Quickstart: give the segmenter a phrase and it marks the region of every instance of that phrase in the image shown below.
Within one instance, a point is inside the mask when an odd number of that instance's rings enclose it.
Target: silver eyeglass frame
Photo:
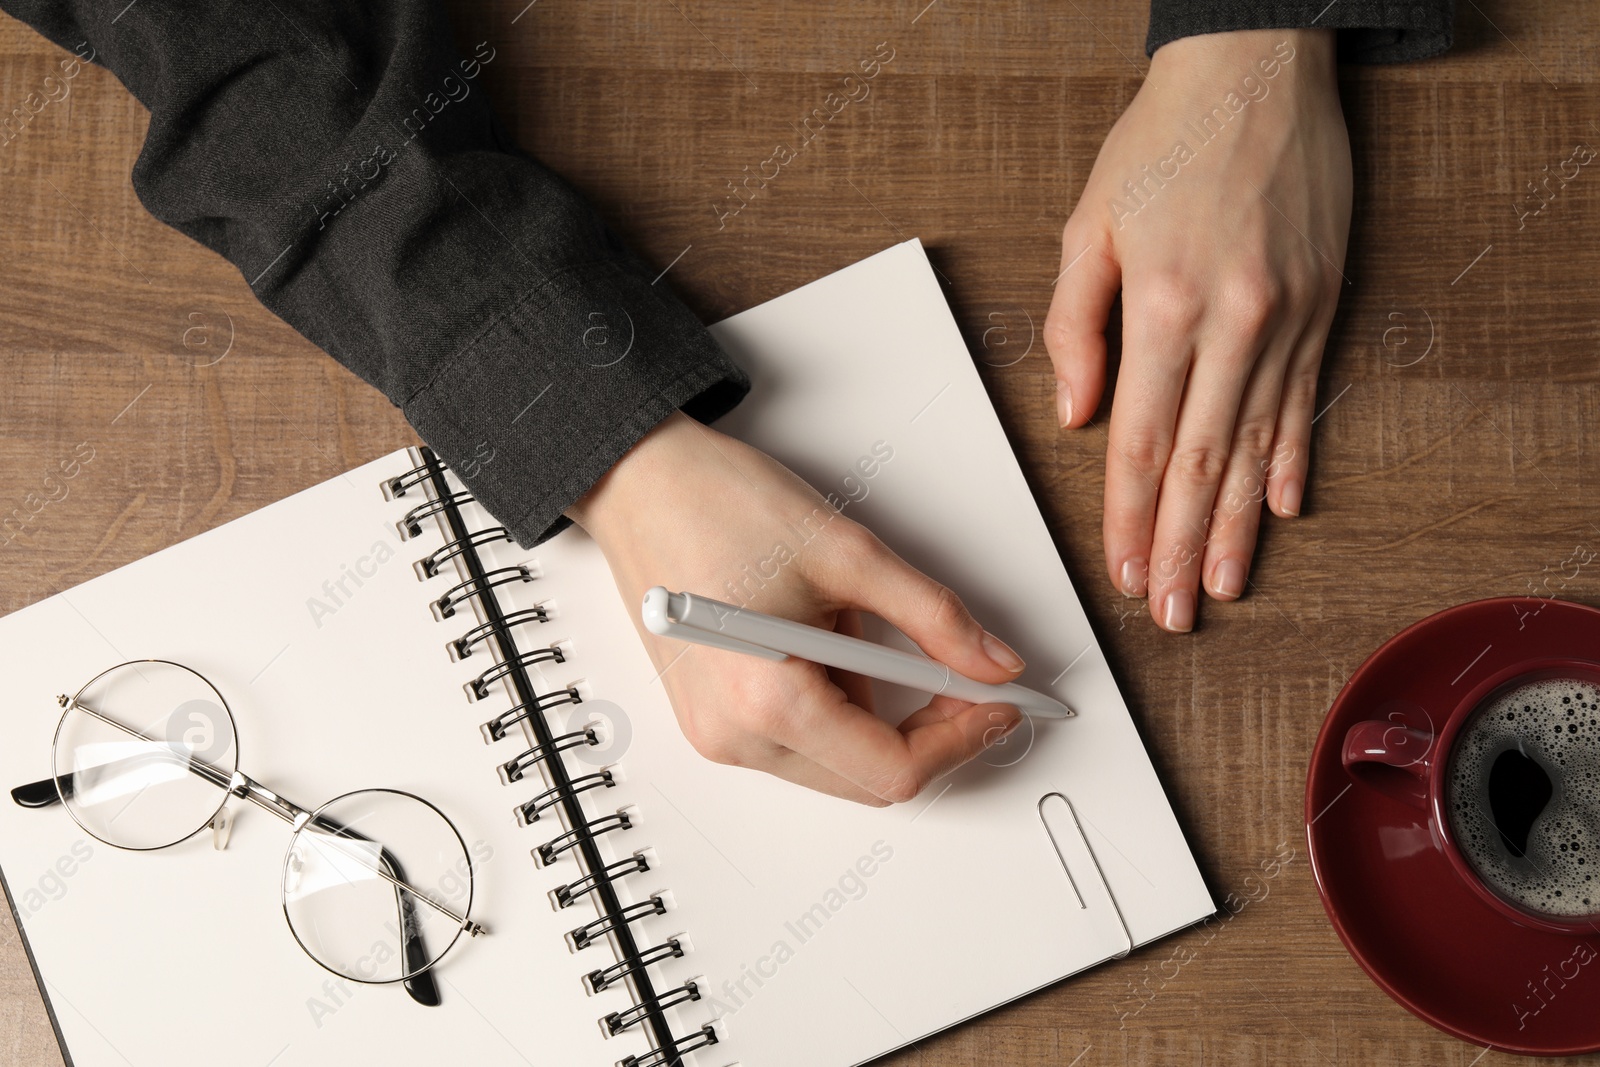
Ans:
[[[211,826],[218,833],[217,848],[224,847],[228,820],[222,818],[229,800],[238,796],[289,825],[296,836],[309,825],[338,837],[378,844],[379,863],[366,865],[368,870],[392,884],[407,933],[403,952],[412,951],[412,937],[420,935],[411,927],[409,898],[422,902],[457,925],[449,942],[427,965],[393,979],[367,979],[341,972],[323,961],[304,943],[290,915],[285,891],[296,839],[292,836],[280,870],[280,902],[289,930],[302,951],[321,968],[342,978],[377,986],[405,982],[413,998],[424,1004],[438,1004],[437,991],[428,980],[426,989],[413,988],[412,982],[430,971],[456,944],[464,932],[474,937],[488,933],[487,927],[469,918],[476,887],[468,847],[456,824],[433,803],[409,791],[380,787],[351,790],[309,809],[291,801],[238,770],[240,745],[237,722],[225,697],[209,679],[189,666],[157,657],[123,661],[95,674],[71,696],[61,695],[56,700],[63,710],[52,737],[51,778],[12,790],[14,799],[32,808],[52,802],[38,800],[47,784],[53,786],[56,797],[76,825],[95,840],[126,852],[151,852],[181,844]],[[232,767],[223,767],[189,756],[183,759],[185,768],[221,789],[220,800],[204,821],[180,837],[159,845],[133,846],[106,839],[85,823],[66,799],[74,790],[71,771],[63,773],[56,763],[62,748],[62,732],[73,709],[141,741],[160,744],[160,740],[115,719],[80,701],[84,692],[111,672],[145,663],[160,664],[187,672],[207,689],[228,720],[233,751]],[[468,861],[466,904],[459,913],[407,881],[403,870],[388,849],[326,815],[327,810],[352,795],[385,793],[413,800],[435,813],[448,828]],[[23,794],[37,799],[25,803]]]

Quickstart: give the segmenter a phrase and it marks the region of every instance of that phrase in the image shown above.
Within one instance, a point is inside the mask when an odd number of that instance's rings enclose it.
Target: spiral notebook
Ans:
[[[127,658],[166,657],[202,671],[232,704],[243,770],[303,804],[372,785],[411,790],[449,814],[472,849],[476,886],[471,915],[491,932],[457,946],[436,970],[442,1005],[423,1008],[396,987],[341,983],[297,949],[278,900],[287,828],[245,807],[223,852],[204,834],[162,852],[126,853],[89,839],[61,810],[0,805],[0,869],[65,1053],[74,1065],[621,1064],[625,1067],[841,1067],[864,1062],[1204,918],[1215,908],[918,242],[911,240],[717,325],[713,332],[756,382],[750,397],[719,426],[773,453],[920,568],[950,585],[1030,662],[1022,681],[1071,703],[1076,719],[1032,722],[910,803],[875,810],[816,794],[756,772],[706,762],[685,741],[597,547],[577,528],[531,550],[519,549],[427,449],[400,451],[2,618],[0,785],[47,776],[57,697]],[[879,713],[897,720],[926,697],[879,686]],[[910,648],[900,635],[874,622],[867,636]]]

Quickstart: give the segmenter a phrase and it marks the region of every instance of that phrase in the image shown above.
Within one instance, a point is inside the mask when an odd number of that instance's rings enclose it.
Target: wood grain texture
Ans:
[[[1581,142],[1600,144],[1600,28],[1584,0],[1462,3],[1454,52],[1425,64],[1341,71],[1358,181],[1345,298],[1328,347],[1305,514],[1266,527],[1249,594],[1235,605],[1208,604],[1196,634],[1166,636],[1107,585],[1100,554],[1105,406],[1092,427],[1063,436],[1054,426],[1050,369],[1039,339],[1064,224],[1109,128],[1142,82],[1145,11],[1139,2],[737,2],[730,0],[456,3],[462,40],[491,40],[500,53],[484,81],[519,140],[590,196],[641,254],[671,270],[666,278],[708,321],[751,306],[912,235],[922,239],[1218,900],[1240,893],[1265,860],[1293,851],[1266,893],[1212,931],[1192,930],[883,1060],[898,1067],[994,1064],[1491,1065],[1513,1061],[1439,1034],[1388,1000],[1347,956],[1325,918],[1307,867],[1301,810],[1308,753],[1325,711],[1348,675],[1383,639],[1425,614],[1470,598],[1523,592],[1579,544],[1600,545],[1586,483],[1600,440],[1599,176],[1586,173],[1520,231],[1512,206],[1526,184]],[[9,378],[0,405],[0,512],[18,506],[80,441],[96,458],[0,557],[0,610],[10,611],[271,502],[415,439],[389,403],[257,305],[235,269],[144,214],[127,179],[147,117],[107,72],[91,69],[0,153],[0,344]],[[734,218],[717,222],[728,181],[757,166],[879,41],[896,49],[868,99],[850,105]],[[9,917],[0,920],[0,1066],[59,1063],[50,1028]],[[0,20],[0,112],[35,90],[61,53],[17,23]],[[1562,595],[1600,604],[1600,578],[1586,570]],[[1383,342],[1397,322],[1407,326],[1408,348]],[[1180,946],[1194,957],[1169,977]]]

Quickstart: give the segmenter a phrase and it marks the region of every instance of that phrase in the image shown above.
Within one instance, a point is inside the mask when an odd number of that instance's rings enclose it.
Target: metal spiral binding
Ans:
[[[526,826],[538,821],[542,813],[557,804],[565,795],[575,795],[593,788],[605,787],[609,788],[615,785],[615,779],[611,771],[609,769],[573,779],[568,789],[552,788],[513,809],[519,825]]]
[[[604,915],[571,931],[566,935],[569,945],[575,950],[585,948],[622,926],[647,916],[666,913],[666,906],[661,897],[653,895],[645,900],[627,906],[618,913]]]
[[[493,682],[497,681],[526,666],[544,662],[562,663],[566,660],[564,654],[558,646],[551,646],[520,653],[516,657],[499,662],[470,683],[470,689],[475,699],[482,699],[486,697]]]
[[[582,745],[592,746],[598,742],[598,736],[593,726],[554,737],[545,742],[540,742],[498,767],[498,772],[503,784],[512,784],[522,780],[526,773],[540,763],[553,764],[552,757],[563,751]]]
[[[576,827],[537,847],[533,854],[547,867],[566,852],[574,848],[592,844],[597,837],[607,832],[631,829],[631,820],[624,810],[604,815],[592,820],[580,821]]]
[[[666,1042],[652,1049],[643,1056],[628,1056],[619,1061],[621,1067],[681,1067],[683,1054],[718,1042],[718,1038],[711,1024],[706,1024],[698,1031],[680,1038],[669,1037]]]
[[[584,977],[584,982],[591,993],[597,993],[651,964],[665,959],[681,957],[683,952],[680,942],[674,937],[665,942],[646,950],[637,956],[625,958],[608,967],[592,971]]]
[[[438,574],[442,565],[469,547],[476,548],[482,545],[501,541],[510,542],[514,538],[504,526],[496,526],[472,533],[467,541],[452,541],[419,562],[418,566],[422,577],[432,577]]]
[[[432,467],[426,462],[419,464],[403,474],[387,480],[384,484],[385,495],[389,499],[397,499],[406,495],[408,489],[424,484],[430,480]]]
[[[538,695],[534,703],[530,705],[517,705],[479,727],[487,744],[504,739],[507,728],[527,718],[536,712],[542,712],[559,705],[581,703],[581,697],[577,690],[571,687],[552,693]]]
[[[517,582],[530,582],[536,579],[525,563],[486,572],[480,570],[472,577],[456,585],[433,603],[434,612],[441,620],[453,617],[458,606],[467,600],[476,598],[484,604],[486,594],[496,587]]]
[[[644,1005],[636,1005],[626,1011],[610,1013],[602,1019],[610,1033],[613,1037],[644,1019],[646,1012]],[[701,999],[696,982],[688,981],[684,985],[662,994],[657,1005],[662,1008],[672,1007],[685,1002]]]
[[[528,622],[544,623],[549,621],[549,617],[543,605],[517,611],[505,616],[502,620],[493,620],[475,627],[461,637],[450,642],[453,658],[457,660],[468,658],[472,653],[472,649],[496,632],[497,627],[508,628]]]
[[[415,537],[420,535],[422,529],[421,521],[426,518],[456,511],[461,503],[471,502],[474,498],[466,490],[430,497],[429,501],[409,511],[401,521],[401,528],[405,537]]]
[[[637,853],[632,856],[612,863],[599,872],[592,873],[577,881],[557,888],[551,895],[553,902],[560,908],[568,907],[584,894],[595,888],[602,881],[613,881],[628,874],[644,872],[650,869],[644,853]]]
[[[468,685],[469,698],[485,698],[495,682],[502,683],[513,699],[512,707],[481,726],[486,743],[504,741],[511,726],[524,722],[535,738],[531,748],[498,767],[502,782],[514,784],[539,767],[548,775],[550,787],[514,809],[520,825],[531,825],[553,810],[568,829],[531,851],[543,866],[574,852],[582,876],[551,891],[551,900],[559,909],[592,897],[599,916],[565,935],[573,952],[607,941],[616,949],[616,962],[582,976],[586,990],[593,994],[623,984],[632,994],[633,1006],[599,1020],[611,1036],[642,1024],[652,1046],[644,1054],[622,1057],[618,1067],[684,1067],[683,1056],[720,1040],[710,1023],[682,1036],[673,1034],[666,1010],[701,998],[694,981],[657,993],[648,971],[650,965],[684,955],[684,947],[676,937],[654,946],[640,947],[632,925],[643,917],[665,913],[668,904],[657,894],[630,905],[622,905],[614,884],[631,875],[651,870],[644,850],[606,865],[595,841],[600,835],[629,830],[633,823],[624,809],[589,817],[577,798],[587,791],[612,788],[616,781],[610,769],[573,776],[559,753],[598,742],[594,724],[563,734],[554,733],[544,713],[559,706],[583,703],[576,687],[538,694],[526,668],[536,663],[565,663],[565,653],[555,644],[519,650],[513,629],[550,621],[543,605],[505,613],[493,589],[504,585],[537,581],[537,573],[526,565],[487,569],[479,553],[481,546],[514,539],[503,526],[468,531],[460,506],[475,499],[469,492],[450,488],[442,462],[425,446],[414,451],[415,467],[382,483],[385,496],[395,500],[420,487],[429,499],[408,511],[398,525],[404,536],[419,536],[425,519],[434,518],[447,532],[448,543],[417,564],[419,577],[433,577],[452,559],[468,576],[431,604],[435,617],[450,619],[462,605],[475,600],[486,620],[449,643],[451,658],[461,661],[480,648],[489,649],[497,661]]]

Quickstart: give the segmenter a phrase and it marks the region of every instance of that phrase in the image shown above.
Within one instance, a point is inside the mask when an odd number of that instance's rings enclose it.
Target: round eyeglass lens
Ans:
[[[155,849],[186,839],[207,825],[226,800],[238,759],[234,722],[220,694],[203,677],[188,668],[167,661],[145,660],[118,665],[95,677],[76,694],[58,725],[52,755],[52,770],[62,801],[75,821],[98,840],[126,849]]]
[[[435,964],[461,935],[472,902],[472,870],[466,847],[453,825],[438,809],[409,793],[375,788],[348,793],[325,804],[294,834],[284,863],[283,906],[292,931],[304,949],[328,970],[352,980],[370,983],[398,982]]]

